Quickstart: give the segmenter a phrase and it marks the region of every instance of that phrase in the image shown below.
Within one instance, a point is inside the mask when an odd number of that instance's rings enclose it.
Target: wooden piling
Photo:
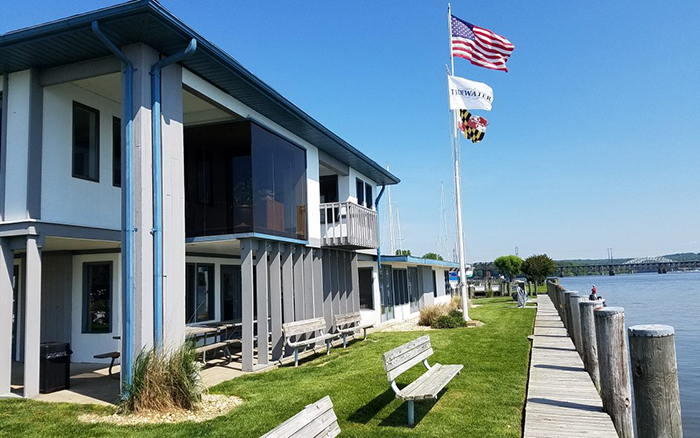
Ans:
[[[588,298],[581,295],[576,294],[572,294],[570,298],[572,321],[572,326],[571,337],[574,343],[575,348],[581,357],[583,356],[582,342],[581,325],[581,320],[579,303],[583,300]]]
[[[562,321],[564,321],[565,317],[565,313],[564,311],[565,307],[564,292],[566,291],[564,287],[559,287],[557,291],[557,301],[558,305],[557,310]]]
[[[624,309],[620,307],[605,307],[594,310],[594,317],[596,333],[596,343],[598,355],[600,379],[600,393],[604,410],[610,415],[620,438],[634,438],[631,401],[631,392],[628,363],[626,335],[624,321]]]
[[[602,307],[602,301],[593,301],[584,299],[579,301],[579,306],[581,325],[581,346],[582,358],[585,368],[589,374],[598,392],[600,392],[600,381],[598,361],[598,355],[596,343],[596,336],[594,316],[594,309]]]
[[[671,438],[682,437],[681,408],[680,404],[675,345],[674,327],[663,325],[637,325],[629,327],[630,357],[634,390],[638,438],[657,437],[667,437]]]
[[[564,314],[562,318],[565,326],[569,335],[573,339],[572,331],[573,329],[572,324],[571,301],[571,296],[579,293],[575,291],[564,291],[564,305],[563,312]]]

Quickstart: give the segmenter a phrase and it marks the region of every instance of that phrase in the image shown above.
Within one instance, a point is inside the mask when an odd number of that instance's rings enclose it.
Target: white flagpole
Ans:
[[[462,216],[461,193],[461,182],[460,161],[459,138],[457,134],[457,111],[452,109],[453,117],[453,133],[452,142],[454,158],[455,192],[456,198],[457,220],[458,243],[459,257],[460,288],[461,294],[463,317],[465,321],[470,321],[468,310],[468,295],[465,265],[464,237],[463,232]],[[449,40],[451,64],[451,74],[454,75],[454,58],[452,48],[451,6],[448,2],[448,22]]]

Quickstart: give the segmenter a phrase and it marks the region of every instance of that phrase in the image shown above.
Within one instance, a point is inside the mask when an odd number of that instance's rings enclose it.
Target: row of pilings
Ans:
[[[682,437],[681,411],[677,371],[674,330],[671,326],[654,324],[632,326],[625,332],[625,315],[623,307],[607,307],[604,300],[591,300],[575,291],[568,291],[554,280],[548,280],[547,291],[584,365],[601,397],[604,411],[610,415],[619,437],[624,438],[635,438],[632,411],[632,391],[633,387],[638,437]]]

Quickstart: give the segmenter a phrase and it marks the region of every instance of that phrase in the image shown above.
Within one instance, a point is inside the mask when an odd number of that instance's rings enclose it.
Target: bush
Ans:
[[[463,312],[459,309],[452,309],[447,315],[453,318],[462,318],[463,320]]]
[[[465,322],[460,314],[458,317],[453,316],[449,315],[444,315],[439,317],[432,326],[432,328],[437,329],[443,329],[463,327],[466,326],[466,322]]]
[[[124,388],[125,395],[119,404],[121,411],[126,412],[155,411],[167,411],[173,409],[179,409],[192,410],[201,399],[204,389],[200,374],[200,365],[196,360],[195,349],[192,344],[187,343],[175,351],[165,351],[159,354],[153,349],[141,352],[134,361],[132,383]]]

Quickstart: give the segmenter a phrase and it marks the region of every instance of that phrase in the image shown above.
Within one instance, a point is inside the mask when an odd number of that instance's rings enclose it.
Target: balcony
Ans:
[[[372,210],[351,202],[337,202],[320,204],[322,246],[349,249],[378,249],[378,221],[376,211]]]

